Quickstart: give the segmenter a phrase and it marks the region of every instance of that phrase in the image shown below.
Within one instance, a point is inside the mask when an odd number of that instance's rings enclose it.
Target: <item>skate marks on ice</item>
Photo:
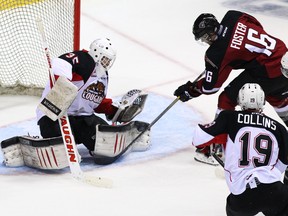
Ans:
[[[149,161],[150,160],[160,158],[172,153],[191,146],[192,135],[194,128],[201,120],[201,116],[197,113],[186,103],[179,101],[151,128],[151,142],[152,144],[150,149],[144,152],[132,152],[116,161],[115,163],[107,166],[120,166],[125,164]],[[148,97],[144,109],[135,119],[136,120],[144,121],[150,123],[166,108],[175,98],[169,98],[153,93],[148,92]],[[35,119],[31,119],[25,121],[3,127],[0,128],[0,141],[11,137],[24,135],[39,136],[39,130]],[[0,175],[19,175],[27,173],[44,174],[48,173],[53,174],[65,173],[69,172],[69,168],[55,171],[44,171],[25,167],[9,168],[4,166],[2,162],[3,158],[2,152],[0,152]],[[102,167],[95,164],[87,149],[82,144],[77,147],[82,158],[81,167],[84,171]],[[191,148],[191,154],[193,154],[192,146]]]

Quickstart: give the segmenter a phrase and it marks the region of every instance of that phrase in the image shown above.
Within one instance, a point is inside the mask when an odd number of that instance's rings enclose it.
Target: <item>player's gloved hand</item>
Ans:
[[[197,83],[193,83],[189,81],[185,84],[180,86],[175,90],[174,95],[175,96],[179,97],[179,99],[183,102],[185,102],[193,98],[200,96],[201,94],[200,90],[196,87]]]

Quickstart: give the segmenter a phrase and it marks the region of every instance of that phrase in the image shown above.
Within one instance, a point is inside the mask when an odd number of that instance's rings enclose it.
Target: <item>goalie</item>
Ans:
[[[36,111],[39,128],[42,139],[25,136],[15,137],[2,141],[1,145],[4,156],[4,163],[8,166],[19,166],[26,165],[32,167],[43,169],[61,169],[68,166],[68,162],[65,149],[62,138],[58,119],[67,112],[73,135],[77,144],[83,144],[89,151],[92,156],[114,156],[121,153],[129,143],[133,141],[141,132],[143,134],[131,145],[131,150],[138,151],[143,151],[149,148],[150,144],[148,123],[139,121],[130,121],[142,111],[147,97],[146,93],[136,89],[129,91],[120,101],[116,102],[109,98],[106,98],[108,85],[108,71],[112,66],[116,57],[116,51],[110,40],[106,38],[99,38],[92,42],[89,51],[85,50],[75,51],[64,54],[52,60],[51,68],[56,80],[54,86],[50,80],[44,90],[39,104]],[[113,126],[109,125],[107,121],[96,115],[98,114],[105,114],[107,119],[114,123],[118,122],[127,124]]]

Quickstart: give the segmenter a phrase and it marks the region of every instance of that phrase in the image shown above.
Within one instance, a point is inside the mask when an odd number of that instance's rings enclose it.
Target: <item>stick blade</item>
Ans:
[[[83,174],[81,177],[77,176],[73,176],[75,179],[84,183],[98,187],[107,188],[112,188],[113,186],[113,181],[111,179],[107,178],[100,177],[94,176]]]
[[[107,165],[111,164],[120,158],[120,156],[124,154],[126,151],[126,149],[123,151],[118,155],[113,157],[112,155],[112,157],[106,156],[105,157],[103,156],[97,155],[93,156],[94,162],[99,165]]]
[[[214,173],[215,171],[215,176],[220,179],[225,179],[225,175],[224,170],[222,167],[216,167]]]

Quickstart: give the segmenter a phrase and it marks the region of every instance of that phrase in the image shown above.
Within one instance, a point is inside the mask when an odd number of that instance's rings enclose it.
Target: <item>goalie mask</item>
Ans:
[[[109,70],[112,66],[116,58],[116,51],[111,42],[110,39],[106,38],[99,38],[101,39],[97,39],[91,43],[90,48],[90,49],[88,52],[94,60],[94,61],[100,65],[101,65],[107,70]]]

